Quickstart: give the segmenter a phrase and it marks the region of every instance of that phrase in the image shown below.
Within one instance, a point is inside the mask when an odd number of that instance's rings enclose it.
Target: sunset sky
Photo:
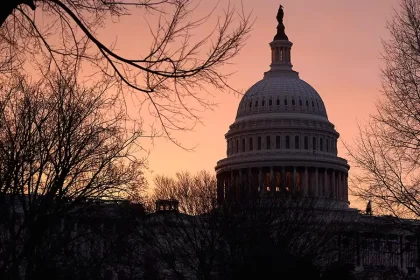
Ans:
[[[242,2],[246,13],[251,11],[256,20],[252,32],[242,52],[233,62],[230,68],[237,73],[228,81],[234,88],[245,91],[263,77],[263,73],[269,69],[270,59],[269,43],[275,35],[277,26],[276,15],[279,4],[284,5],[285,15],[284,22],[289,40],[293,42],[292,59],[294,70],[299,72],[301,78],[313,86],[321,96],[326,106],[329,119],[341,135],[340,139],[350,143],[357,132],[357,123],[363,123],[370,113],[374,113],[374,103],[380,92],[381,39],[387,40],[386,21],[392,18],[394,9],[398,9],[398,0],[354,0],[350,1],[324,0],[231,0],[238,8]],[[155,139],[153,146],[145,139],[145,147],[150,149],[149,163],[150,171],[146,173],[149,181],[157,174],[173,175],[178,171],[187,170],[194,173],[202,169],[213,172],[217,161],[225,157],[226,147],[224,135],[228,130],[229,125],[233,123],[241,96],[213,91],[210,100],[220,104],[211,111],[207,111],[200,114],[203,123],[190,132],[177,133],[175,138],[187,148],[195,147],[194,151],[188,152],[163,139]],[[139,47],[126,30],[136,28],[135,19],[131,18],[129,22],[124,22],[112,28],[118,28],[118,38],[119,48],[124,49],[124,41],[127,48]],[[210,0],[202,0],[202,10],[213,6],[216,1]],[[347,157],[343,146],[339,141],[339,156]],[[228,0],[221,0],[219,6],[223,9],[227,4]],[[202,28],[204,33],[214,26],[209,24]],[[147,45],[146,40],[137,43]],[[144,27],[139,26],[140,35]],[[126,28],[120,29],[126,23]]]

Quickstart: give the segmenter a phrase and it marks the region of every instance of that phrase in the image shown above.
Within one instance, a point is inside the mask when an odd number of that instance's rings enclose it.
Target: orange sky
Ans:
[[[269,69],[270,59],[270,51],[269,44],[276,32],[276,13],[280,3],[284,6],[286,33],[294,44],[292,50],[292,62],[295,70],[299,72],[301,78],[309,83],[319,92],[325,103],[329,119],[341,135],[341,140],[349,142],[357,133],[357,122],[362,123],[374,109],[374,101],[380,90],[380,62],[381,39],[387,39],[386,20],[391,18],[394,9],[398,9],[398,0],[354,0],[350,1],[336,0],[242,0],[246,11],[252,11],[256,20],[252,33],[243,50],[230,68],[237,72],[229,81],[234,88],[245,90],[263,77],[263,73]],[[147,172],[148,181],[156,174],[174,175],[177,171],[187,170],[193,172],[203,169],[213,172],[217,161],[225,157],[226,147],[224,135],[228,130],[228,126],[234,121],[240,98],[231,94],[212,91],[215,97],[210,99],[220,105],[213,110],[201,113],[203,125],[197,126],[194,131],[176,134],[177,139],[186,147],[196,147],[193,152],[188,152],[177,147],[172,143],[164,139],[155,139],[154,145],[145,144],[150,150],[149,164],[151,172]],[[140,49],[148,46],[148,37],[143,35],[144,27],[136,17],[131,17],[117,25],[107,26],[106,32],[112,34],[109,40],[117,40],[117,47],[122,53],[127,52],[136,53]],[[215,4],[214,0],[202,0],[201,11]],[[339,155],[346,157],[343,145],[339,142]],[[203,33],[210,30],[213,25],[203,26]],[[230,0],[231,4],[240,5],[241,0]],[[227,5],[228,0],[220,0],[220,7]],[[133,30],[137,33],[134,37]]]

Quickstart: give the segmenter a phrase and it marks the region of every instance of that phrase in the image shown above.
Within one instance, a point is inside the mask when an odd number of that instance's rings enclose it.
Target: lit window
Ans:
[[[266,139],[266,147],[267,149],[271,149],[270,136],[267,136]]]

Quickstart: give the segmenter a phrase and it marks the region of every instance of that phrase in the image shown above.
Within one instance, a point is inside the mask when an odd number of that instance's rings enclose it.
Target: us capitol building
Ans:
[[[313,87],[299,77],[299,73],[293,70],[292,59],[292,44],[285,33],[285,28],[283,24],[283,10],[281,6],[277,16],[278,24],[277,33],[270,45],[271,51],[271,61],[270,70],[264,74],[264,78],[252,86],[245,94],[240,102],[237,112],[236,119],[225,136],[227,143],[227,157],[219,161],[216,166],[218,203],[222,203],[227,199],[242,197],[251,194],[258,194],[262,196],[271,196],[287,192],[298,193],[305,197],[314,197],[321,201],[333,202],[334,206],[344,209],[348,208],[348,174],[349,166],[346,160],[337,156],[337,141],[340,135],[335,129],[333,124],[329,121],[324,103],[321,97]]]

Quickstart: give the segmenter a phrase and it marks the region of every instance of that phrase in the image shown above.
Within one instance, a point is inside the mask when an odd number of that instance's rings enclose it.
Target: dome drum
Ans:
[[[340,208],[348,208],[348,190],[347,179],[349,167],[346,160],[337,156],[337,142],[339,135],[328,118],[324,102],[316,90],[300,78],[298,73],[292,70],[291,51],[292,44],[284,32],[284,26],[280,24],[274,41],[270,43],[272,60],[269,71],[265,73],[263,79],[252,86],[243,96],[238,108],[235,122],[231,125],[225,136],[227,145],[226,158],[218,161],[216,168],[218,202],[223,203],[226,199],[237,198],[250,194],[262,197],[290,194],[332,202]]]

